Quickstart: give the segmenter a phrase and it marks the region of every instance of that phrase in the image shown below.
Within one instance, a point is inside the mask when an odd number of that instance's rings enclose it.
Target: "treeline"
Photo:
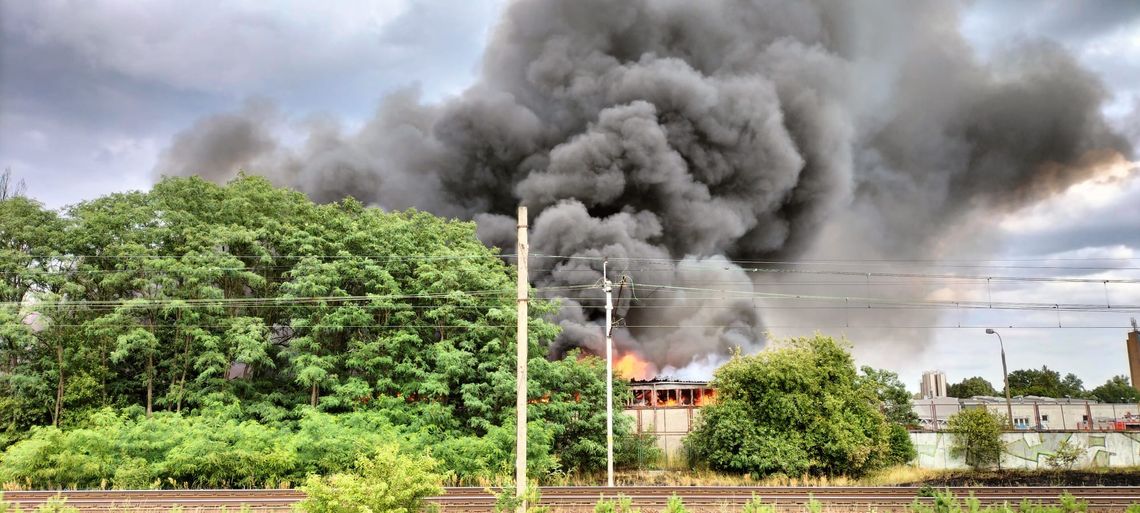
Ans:
[[[473,223],[446,220],[418,211],[387,213],[350,199],[322,206],[258,177],[243,176],[222,187],[196,178],[164,179],[150,191],[114,194],[54,212],[23,196],[0,202],[0,445],[31,437],[26,445],[9,448],[1,463],[11,472],[35,444],[62,444],[83,453],[73,438],[123,440],[138,425],[181,441],[210,440],[219,451],[227,445],[210,437],[233,429],[274,438],[271,455],[284,450],[314,414],[376,414],[394,437],[425,448],[453,444],[455,471],[475,475],[510,460],[505,430],[513,426],[515,394],[515,317],[513,268],[477,240]],[[546,346],[559,329],[541,318],[552,306],[535,300],[530,321],[530,419],[536,464],[544,471],[593,470],[604,466],[604,369],[596,359],[545,360]],[[201,474],[191,485],[252,483],[239,475],[166,471],[164,451],[133,454],[128,446],[149,447],[143,438],[108,452],[114,467],[65,477],[41,477],[40,484],[92,483],[95,476],[114,481],[120,473],[181,482]],[[297,454],[282,465],[249,462],[257,467],[285,469],[266,477],[290,479],[316,467]],[[618,417],[620,443],[633,443],[625,417]],[[218,418],[222,425],[191,419],[198,413]],[[7,476],[30,480],[30,471]],[[627,391],[618,383],[618,402]]]
[[[1092,399],[1107,403],[1125,403],[1140,402],[1140,392],[1132,387],[1127,376],[1122,375],[1114,376],[1101,385],[1089,390],[1085,389],[1083,381],[1071,372],[1063,376],[1057,371],[1044,366],[1040,369],[1023,369],[1010,372],[1008,378],[1011,396],[1034,396],[1058,398]],[[975,396],[995,396],[1004,395],[1004,388],[997,389],[988,380],[975,376],[950,385],[947,389],[947,396],[959,398],[969,398]]]

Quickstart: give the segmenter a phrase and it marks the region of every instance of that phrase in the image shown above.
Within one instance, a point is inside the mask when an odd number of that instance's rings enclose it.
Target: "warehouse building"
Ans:
[[[658,444],[666,455],[678,454],[682,447],[682,440],[692,429],[700,406],[715,400],[715,392],[706,381],[662,380],[631,381],[632,398],[625,406],[624,413],[634,418],[634,428],[636,433],[651,433],[657,436]]]
[[[1025,396],[1012,397],[1008,408],[1004,397],[978,396],[966,399],[946,398],[914,399],[913,405],[922,429],[938,431],[946,428],[946,420],[961,409],[972,408],[985,408],[993,413],[1005,416],[1012,409],[1013,428],[1019,430],[1054,431],[1111,431],[1140,430],[1140,405],[1133,403],[1102,403],[1095,400]]]

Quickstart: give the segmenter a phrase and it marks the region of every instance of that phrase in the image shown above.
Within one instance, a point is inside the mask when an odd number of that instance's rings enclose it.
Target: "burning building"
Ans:
[[[635,433],[653,433],[657,438],[658,444],[668,459],[682,447],[682,440],[692,429],[700,407],[716,399],[716,393],[708,382],[664,379],[631,380],[632,397],[625,406],[624,413],[635,419]]]

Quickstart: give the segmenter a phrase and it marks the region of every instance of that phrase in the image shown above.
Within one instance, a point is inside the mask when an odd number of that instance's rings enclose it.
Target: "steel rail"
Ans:
[[[615,488],[597,487],[542,487],[540,502],[558,512],[589,512],[601,498],[629,497],[634,506],[644,510],[663,507],[673,495],[680,496],[691,511],[720,511],[726,507],[740,506],[756,497],[782,511],[801,511],[810,500],[821,501],[826,511],[902,511],[914,502],[929,503],[934,499],[919,496],[927,487],[802,487],[716,486],[620,486]],[[83,512],[110,511],[167,511],[176,506],[193,511],[214,511],[246,507],[258,513],[290,511],[294,504],[305,497],[300,491],[279,489],[228,489],[224,490],[116,490],[10,491],[4,493],[3,499],[28,511],[56,496],[64,497],[68,504]],[[1034,502],[1056,503],[1061,494],[1067,492],[1087,502],[1091,512],[1123,511],[1129,504],[1140,503],[1140,487],[1049,487],[1007,486],[1003,487],[945,487],[936,489],[949,491],[960,497],[972,495],[985,505],[1007,503],[1017,506],[1024,498]],[[492,489],[473,487],[447,487],[442,495],[427,499],[444,512],[492,512],[496,499]]]

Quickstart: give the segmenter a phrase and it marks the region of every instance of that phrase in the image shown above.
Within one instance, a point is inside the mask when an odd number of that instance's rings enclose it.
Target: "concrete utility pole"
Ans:
[[[607,435],[607,487],[614,487],[613,438],[613,391],[612,387],[613,375],[612,328],[612,285],[607,276],[607,268],[608,260],[603,260],[603,290],[606,296],[605,336],[606,342],[606,409],[607,415],[606,419]]]
[[[529,291],[528,272],[528,240],[527,207],[519,206],[517,213],[517,314],[517,396],[516,404],[517,416],[516,447],[516,497],[522,499],[525,495],[527,483],[526,469],[527,427],[527,390],[528,338],[528,295]],[[525,499],[520,502],[517,513],[525,513],[527,509]]]
[[[1006,361],[1006,356],[1004,350],[1004,345],[1001,337],[999,333],[992,329],[986,329],[986,333],[989,334],[996,335],[999,339],[999,346],[1001,350],[1001,356],[1003,368],[1003,377],[1007,407],[1007,411],[1009,427],[1013,430],[1013,424],[1012,409],[1010,395],[1010,390],[1008,382],[1008,375]]]

